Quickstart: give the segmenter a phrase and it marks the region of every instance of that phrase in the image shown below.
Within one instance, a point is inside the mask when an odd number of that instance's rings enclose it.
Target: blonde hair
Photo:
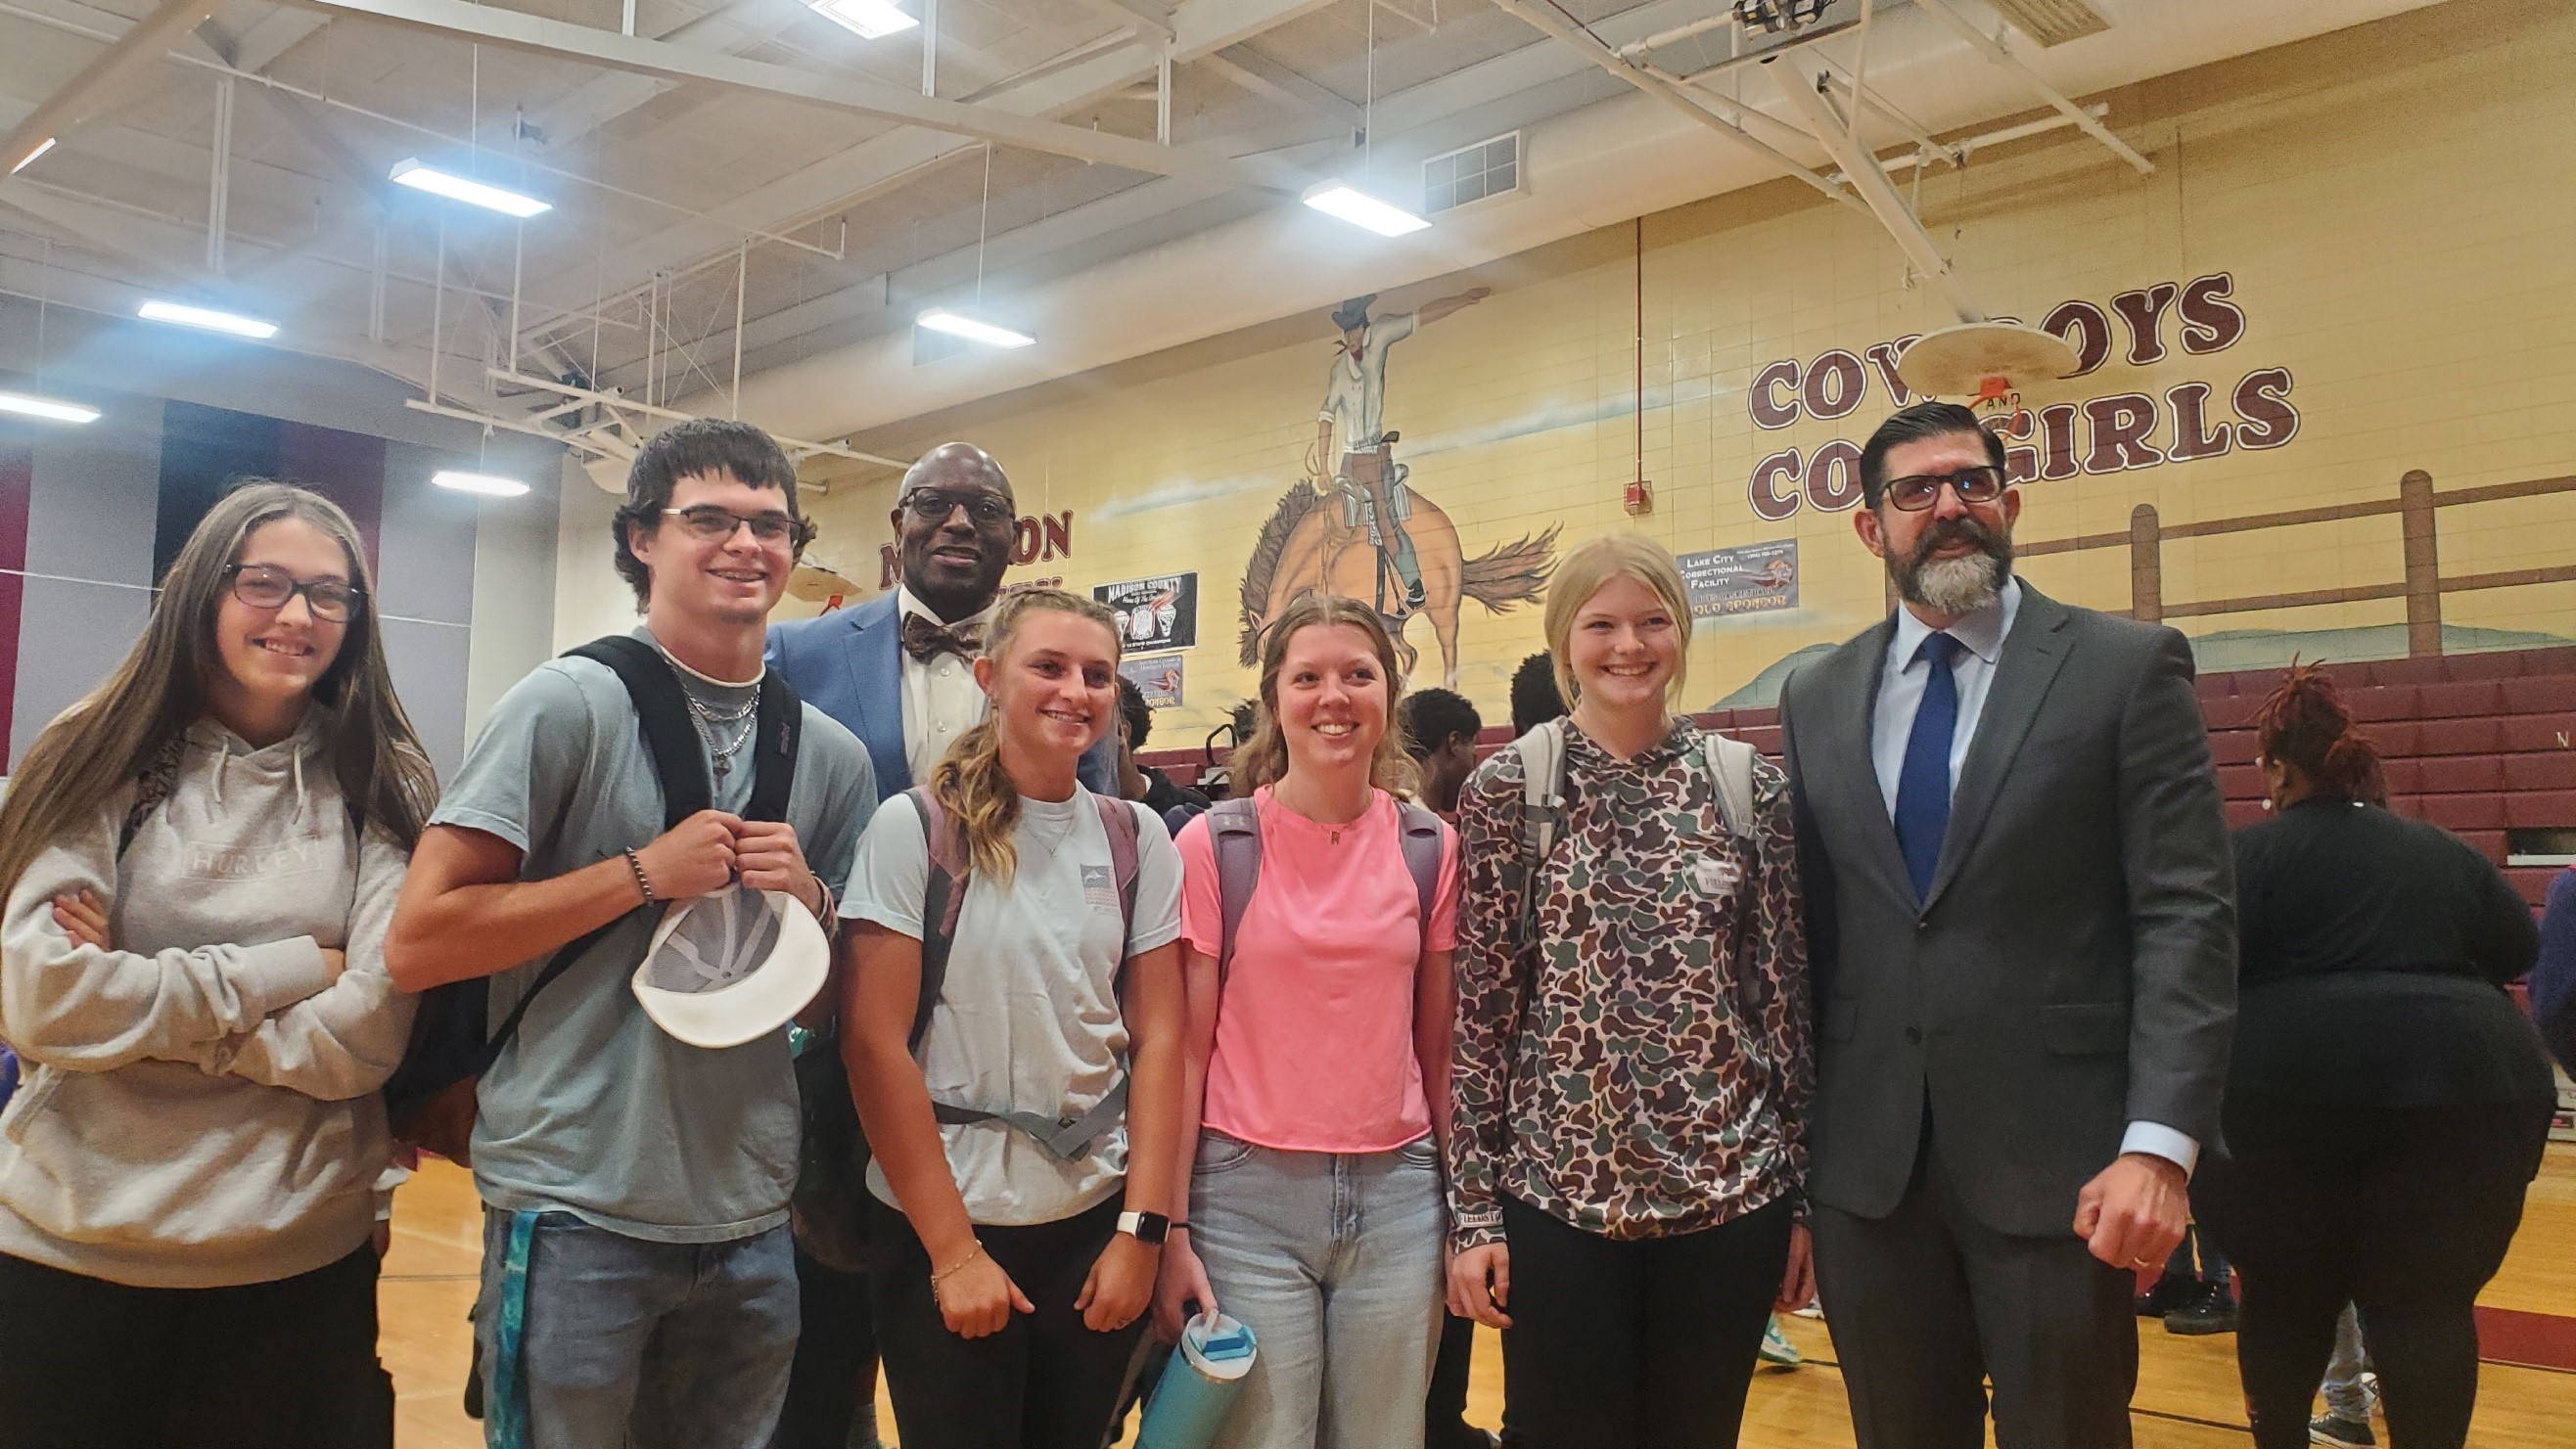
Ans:
[[[1604,586],[1618,576],[1636,579],[1654,592],[1673,616],[1681,647],[1675,673],[1666,688],[1667,712],[1676,707],[1686,680],[1693,621],[1678,564],[1663,546],[1641,533],[1621,532],[1590,539],[1571,549],[1550,579],[1543,626],[1554,678],[1569,711],[1580,701],[1580,689],[1570,667],[1569,643],[1576,616]]]
[[[377,604],[359,533],[344,510],[315,492],[274,481],[248,480],[216,502],[192,532],[165,575],[142,635],[110,678],[47,725],[21,761],[0,810],[0,899],[5,897],[41,850],[85,821],[206,711],[206,682],[225,669],[215,638],[215,621],[235,563],[255,529],[290,517],[305,522],[340,547],[356,597],[333,661],[311,688],[311,703],[325,711],[320,745],[345,799],[362,824],[380,828],[407,852],[416,841],[438,795],[433,768],[394,691],[377,621]]]
[[[1289,762],[1284,735],[1277,722],[1277,683],[1291,639],[1305,627],[1347,625],[1360,629],[1368,638],[1387,688],[1387,725],[1371,757],[1371,783],[1392,794],[1409,797],[1418,789],[1420,775],[1405,746],[1398,707],[1402,694],[1402,679],[1393,640],[1373,607],[1347,597],[1310,593],[1293,600],[1270,625],[1262,640],[1255,729],[1228,759],[1232,792],[1246,796],[1259,786],[1276,784],[1287,773]]]
[[[931,772],[926,786],[932,798],[946,811],[966,842],[970,869],[1006,885],[1015,873],[1017,858],[1012,836],[1020,813],[1019,791],[1001,762],[999,723],[989,708],[985,718],[959,736]],[[1115,618],[1107,607],[1091,599],[1056,588],[1033,587],[1015,591],[1006,596],[989,626],[981,651],[984,658],[1000,661],[1027,615],[1042,611],[1071,614],[1098,624],[1111,636],[1113,660],[1122,652]]]

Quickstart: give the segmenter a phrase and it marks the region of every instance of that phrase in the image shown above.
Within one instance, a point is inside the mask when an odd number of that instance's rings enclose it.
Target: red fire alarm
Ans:
[[[1641,478],[1626,485],[1623,502],[1624,509],[1630,516],[1641,516],[1652,512],[1653,502],[1651,481]]]

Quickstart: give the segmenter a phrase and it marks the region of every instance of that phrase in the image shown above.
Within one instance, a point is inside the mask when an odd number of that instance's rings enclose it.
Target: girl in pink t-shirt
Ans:
[[[1262,1349],[1239,1406],[1216,1441],[1224,1449],[1417,1449],[1442,1303],[1441,1144],[1447,1132],[1457,860],[1456,836],[1420,807],[1398,798],[1415,777],[1392,720],[1400,687],[1393,643],[1370,609],[1348,600],[1308,596],[1273,623],[1262,653],[1259,726],[1232,763],[1237,790],[1250,789],[1260,866],[1223,969],[1225,904],[1210,816],[1182,830],[1184,959],[1191,1007],[1183,1140],[1194,1144],[1188,1225],[1175,1223],[1155,1296],[1160,1331],[1177,1334],[1190,1308],[1221,1309],[1254,1329]],[[1438,845],[1429,903],[1404,848],[1409,828]]]

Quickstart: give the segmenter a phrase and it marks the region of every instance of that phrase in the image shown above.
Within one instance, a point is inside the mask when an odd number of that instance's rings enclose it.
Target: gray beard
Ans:
[[[1953,616],[1967,614],[1995,603],[2011,569],[2010,556],[1981,551],[1954,558],[1901,562],[1890,568],[1900,597],[1932,612]]]

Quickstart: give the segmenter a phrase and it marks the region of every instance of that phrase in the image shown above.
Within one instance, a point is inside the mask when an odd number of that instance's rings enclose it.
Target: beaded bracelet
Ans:
[[[628,848],[623,852],[631,868],[644,903],[648,905],[655,903],[657,898],[636,849]]]

